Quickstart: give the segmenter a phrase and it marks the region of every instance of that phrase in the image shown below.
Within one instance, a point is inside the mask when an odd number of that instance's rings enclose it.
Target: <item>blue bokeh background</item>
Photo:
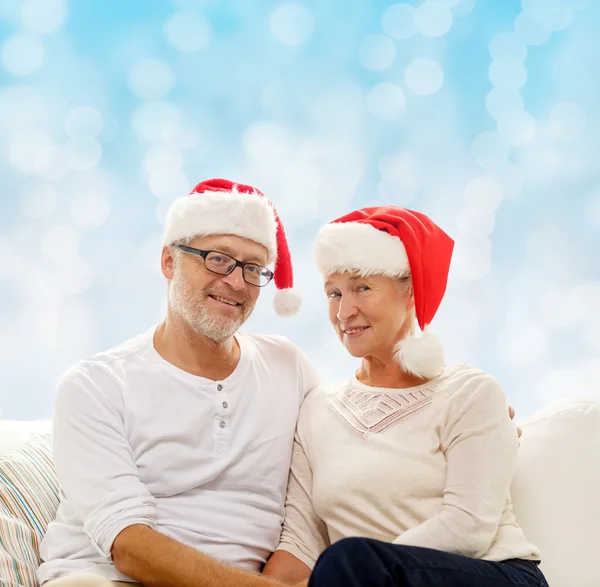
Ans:
[[[57,379],[71,363],[141,332],[164,315],[166,286],[158,270],[162,227],[168,205],[203,179],[220,176],[257,186],[274,202],[287,230],[304,304],[301,315],[286,322],[271,312],[272,290],[265,293],[247,328],[284,334],[303,347],[327,380],[348,376],[354,366],[329,328],[318,274],[311,263],[311,240],[319,226],[356,207],[381,203],[403,205],[429,213],[457,242],[447,296],[431,328],[444,340],[449,361],[470,362],[498,376],[521,419],[555,398],[584,396],[600,399],[600,197],[598,155],[600,151],[600,4],[591,0],[432,0],[395,3],[363,0],[294,2],[233,0],[0,0],[0,418],[49,418]]]

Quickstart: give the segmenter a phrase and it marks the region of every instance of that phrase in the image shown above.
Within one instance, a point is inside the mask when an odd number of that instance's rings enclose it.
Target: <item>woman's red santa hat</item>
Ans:
[[[218,234],[233,235],[249,239],[264,246],[268,252],[268,264],[275,263],[274,272],[274,281],[277,289],[274,300],[274,309],[279,316],[291,316],[297,313],[301,304],[301,298],[293,291],[293,272],[290,253],[284,229],[274,207],[259,190],[248,185],[238,184],[225,179],[211,179],[200,183],[188,195],[177,199],[171,206],[167,214],[163,245],[168,246],[180,240]]]
[[[411,336],[398,342],[395,350],[397,359],[406,371],[425,378],[437,377],[444,369],[443,347],[436,337],[428,332],[428,328],[443,298],[446,288],[454,241],[425,214],[398,207],[371,207],[358,210],[339,218],[322,228],[315,239],[314,248],[315,261],[320,271],[324,276],[334,273],[357,272],[363,275],[375,274],[398,278],[411,273],[416,317],[423,334],[419,337]]]

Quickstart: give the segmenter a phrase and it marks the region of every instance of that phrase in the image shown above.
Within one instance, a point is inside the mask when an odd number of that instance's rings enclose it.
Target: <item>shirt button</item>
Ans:
[[[226,409],[228,408],[228,404],[227,402],[223,402],[222,405],[223,408]]]
[[[223,421],[220,422],[220,427],[223,428],[227,427],[226,426],[226,423]]]
[[[223,387],[223,385],[219,384],[217,386],[217,390],[220,391],[222,391]]]

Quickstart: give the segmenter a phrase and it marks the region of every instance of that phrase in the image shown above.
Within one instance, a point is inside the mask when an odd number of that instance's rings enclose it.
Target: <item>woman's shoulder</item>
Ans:
[[[482,370],[467,364],[460,364],[458,365],[448,366],[441,377],[436,390],[436,396],[438,401],[443,400],[461,403],[467,401],[471,401],[475,398],[481,397],[488,401],[501,399],[504,400],[504,393],[500,384],[497,379],[488,373]]]

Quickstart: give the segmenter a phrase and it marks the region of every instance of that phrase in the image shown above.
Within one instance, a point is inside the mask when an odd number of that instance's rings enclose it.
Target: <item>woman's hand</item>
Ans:
[[[509,406],[509,415],[511,420],[514,420],[515,416],[515,411],[513,407],[511,406]],[[521,438],[522,434],[522,429],[518,427],[517,428],[517,432],[518,438]]]

